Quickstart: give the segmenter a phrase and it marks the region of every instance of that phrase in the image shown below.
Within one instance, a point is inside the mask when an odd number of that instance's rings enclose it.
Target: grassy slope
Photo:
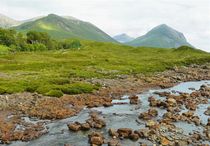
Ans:
[[[116,42],[115,40],[105,33],[95,26],[87,22],[82,21],[78,20],[66,19],[62,17],[52,14],[46,17],[36,20],[37,21],[28,22],[16,27],[13,28],[17,30],[17,31],[25,33],[29,31],[30,30],[45,32],[46,32],[52,36],[53,38],[60,39],[73,38],[77,38],[87,40],[92,40],[106,42]]]
[[[163,49],[141,48],[136,48],[109,43],[89,42],[83,42],[83,47],[79,50],[72,50],[37,52],[20,52],[13,54],[11,53],[0,55],[0,92],[4,93],[5,92],[10,93],[28,91],[35,91],[47,95],[52,90],[61,90],[65,93],[73,94],[83,92],[89,92],[98,87],[76,81],[79,78],[91,78],[95,77],[100,78],[113,78],[120,74],[152,73],[170,68],[176,65],[183,65],[193,63],[199,63],[210,62],[210,54],[205,53],[200,51],[184,49],[177,50],[173,49]]]

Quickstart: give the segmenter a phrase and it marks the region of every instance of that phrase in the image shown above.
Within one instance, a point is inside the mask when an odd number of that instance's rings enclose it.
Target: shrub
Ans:
[[[69,82],[69,80],[64,78],[56,78],[52,80],[51,79],[50,83],[57,84],[58,85],[62,85],[70,83]]]
[[[51,90],[45,95],[55,97],[59,97],[63,96],[63,92],[59,90]]]
[[[87,93],[91,93],[95,88],[96,90],[95,86],[91,85],[92,84],[82,83],[74,83],[76,84],[69,85],[61,88],[62,92],[66,94],[76,94]]]
[[[36,91],[38,87],[37,85],[28,85],[30,86],[26,87],[25,91],[27,92],[31,92],[32,93]]]
[[[7,91],[3,88],[0,88],[0,94],[5,94],[6,92]]]

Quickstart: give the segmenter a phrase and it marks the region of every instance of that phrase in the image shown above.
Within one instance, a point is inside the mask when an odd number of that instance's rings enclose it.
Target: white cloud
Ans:
[[[88,21],[94,24],[106,32],[111,35],[119,34],[124,32],[136,37],[142,35],[155,26],[160,24],[165,23],[184,33],[190,43],[197,47],[205,50],[210,52],[210,14],[209,16],[210,8],[210,0],[141,0],[29,0],[0,0],[0,12],[13,18],[21,19],[25,19],[50,13],[55,13],[61,15],[68,15],[73,16],[82,20]]]

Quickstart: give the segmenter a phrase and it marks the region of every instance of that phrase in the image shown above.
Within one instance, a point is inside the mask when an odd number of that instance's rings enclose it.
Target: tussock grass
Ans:
[[[99,85],[93,85],[83,82],[84,79],[97,78],[113,78],[123,74],[137,74],[141,73],[146,74],[150,74],[156,72],[163,71],[172,67],[186,65],[196,63],[200,64],[210,62],[210,54],[205,52],[190,48],[169,49],[153,48],[137,48],[110,43],[93,42],[89,41],[83,41],[81,49],[47,51],[37,52],[23,52],[9,53],[4,47],[0,46],[0,52],[5,52],[0,54],[0,93],[11,93],[27,91],[32,92],[37,92],[46,95],[55,96],[57,97],[63,94],[71,94],[88,93],[98,89]]]

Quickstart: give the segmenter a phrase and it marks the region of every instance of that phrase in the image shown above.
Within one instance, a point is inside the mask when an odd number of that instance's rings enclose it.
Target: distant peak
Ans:
[[[48,14],[47,18],[48,17],[60,17],[58,15],[54,14]]]

